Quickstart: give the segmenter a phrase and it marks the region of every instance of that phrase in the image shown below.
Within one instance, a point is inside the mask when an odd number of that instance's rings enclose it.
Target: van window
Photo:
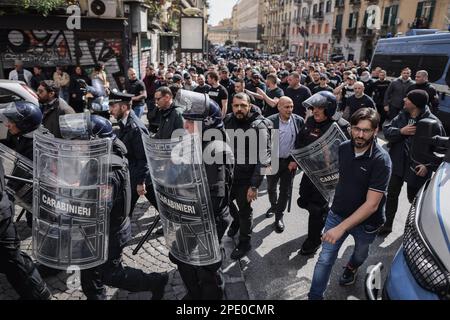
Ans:
[[[387,76],[392,77],[396,77],[400,76],[402,68],[409,67],[412,71],[412,78],[418,70],[426,70],[429,74],[429,82],[435,82],[441,79],[448,63],[449,57],[445,55],[380,55],[378,54],[373,57],[372,64],[372,68],[379,67],[387,71]]]

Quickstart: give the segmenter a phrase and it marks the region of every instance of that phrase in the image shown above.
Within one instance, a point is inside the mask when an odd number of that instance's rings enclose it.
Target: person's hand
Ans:
[[[327,231],[322,237],[322,241],[324,241],[333,244],[333,245],[344,235],[345,231],[339,225]]]
[[[412,125],[408,125],[399,130],[402,135],[412,136],[415,135],[416,130],[416,126]]]
[[[139,196],[142,196],[146,194],[146,187],[145,182],[144,184],[138,185],[137,186],[137,192]]]
[[[260,88],[258,88],[260,87],[256,88],[256,91],[259,95],[264,96],[265,96],[265,92]]]
[[[296,171],[298,167],[298,166],[296,162],[290,162],[288,166],[288,170],[292,172],[292,171]]]
[[[249,188],[247,194],[247,201],[250,203],[255,200],[257,199],[257,193],[258,193],[257,189]]]
[[[389,106],[384,106],[384,110],[385,112],[389,112]]]
[[[427,167],[424,165],[420,164],[415,167],[416,175],[421,177],[425,177],[427,175],[428,171]]]

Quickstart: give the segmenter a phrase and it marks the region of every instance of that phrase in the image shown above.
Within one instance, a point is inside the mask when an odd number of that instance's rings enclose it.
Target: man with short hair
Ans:
[[[385,110],[388,115],[388,119],[391,120],[398,115],[403,108],[404,104],[404,98],[405,98],[409,88],[415,83],[411,78],[411,69],[407,67],[402,70],[400,77],[392,81],[387,90],[385,94],[384,101]]]
[[[417,89],[426,91],[429,97],[428,105],[432,113],[436,115],[438,111],[439,107],[439,98],[438,93],[436,89],[429,81],[429,76],[427,70],[420,70],[416,72],[415,83],[408,88],[407,93],[413,90],[417,90]]]
[[[211,87],[211,86],[205,83],[205,78],[203,74],[199,74],[197,78],[198,84],[198,86],[192,91],[199,93],[206,94],[210,91]]]
[[[131,100],[132,102],[132,108],[137,117],[140,118],[144,112],[145,100],[147,98],[147,94],[146,87],[143,81],[139,80],[137,76],[136,70],[132,68],[129,68],[128,73],[128,80],[126,83],[126,89],[127,93],[134,95]]]
[[[15,65],[14,63],[15,69],[11,71],[10,72],[8,78],[9,80],[22,81],[29,85],[32,77],[33,76],[31,72],[23,68],[23,62],[20,60],[15,60]]]
[[[227,90],[228,96],[232,96],[234,94],[235,90],[234,85],[235,87],[235,83],[234,81],[230,79],[228,69],[225,67],[223,67],[220,72],[220,79],[219,83]]]
[[[64,100],[59,97],[59,87],[54,81],[50,80],[46,80],[41,82],[37,90],[38,99],[43,114],[43,118],[42,122],[43,126],[49,130],[56,138],[62,138],[60,131],[59,118],[62,115],[75,113],[72,107],[69,106]]]
[[[312,94],[315,94],[322,91],[327,91],[333,93],[333,89],[328,85],[328,77],[327,75],[323,73],[324,74],[320,74],[319,83],[319,85],[314,87],[312,91]]]
[[[280,81],[279,85],[278,85],[283,92],[286,92],[286,90],[289,86],[288,78],[289,76],[289,72],[285,71],[280,71],[279,74]]]
[[[33,69],[33,73],[35,74],[31,77],[29,86],[35,91],[37,91],[37,87],[38,89],[40,83],[46,79],[45,75],[42,72],[42,67],[38,66],[34,66]]]
[[[355,243],[354,251],[339,280],[340,285],[347,286],[355,283],[357,270],[364,262],[368,256],[371,243],[375,240],[377,231],[383,224],[385,220],[383,207],[385,202],[385,197],[391,173],[391,161],[388,154],[376,141],[378,130],[379,117],[375,109],[365,108],[357,111],[351,118],[351,140],[341,144],[339,148],[339,181],[337,185],[333,202],[325,223],[324,233],[322,237],[322,250],[315,267],[310,290],[308,296],[312,300],[318,300],[322,299],[340,248],[349,235],[353,236]]]
[[[307,85],[307,86],[312,93],[315,87],[320,85],[320,78],[321,76],[319,71],[318,70],[314,70],[311,74],[311,80]]]
[[[364,84],[361,82],[356,82],[354,85],[354,90],[355,94],[346,100],[346,105],[349,109],[349,118],[351,117],[353,113],[362,108],[371,108],[375,109],[376,107],[374,102],[372,98],[371,98],[366,94],[364,92]]]
[[[213,71],[207,73],[207,81],[208,83],[211,87],[208,93],[209,97],[213,100],[221,107],[223,115],[224,116],[226,115],[228,100],[228,93],[225,87],[220,84],[219,81],[219,76],[217,72]]]
[[[181,108],[176,106],[173,101],[173,94],[170,88],[166,87],[159,87],[155,93],[155,99],[157,106],[161,113],[161,119],[159,127],[154,137],[157,139],[171,139],[174,131],[178,129],[182,129],[184,125],[183,121],[182,112]]]
[[[274,114],[278,113],[278,109],[277,105],[279,100],[284,94],[283,90],[277,86],[277,78],[275,74],[268,74],[266,78],[267,92],[264,92],[261,88],[257,88],[257,93],[260,99],[263,99],[265,103],[265,107],[263,111],[263,116],[268,117]]]
[[[376,105],[377,110],[380,115],[380,128],[381,130],[384,123],[387,118],[387,114],[385,110],[384,109],[384,97],[387,90],[391,82],[391,81],[386,79],[386,71],[381,69],[378,73],[378,79],[374,82],[373,87],[373,99]]]
[[[307,87],[300,84],[300,76],[298,72],[292,72],[289,76],[288,81],[290,86],[284,91],[285,95],[292,99],[294,103],[294,113],[304,118],[306,114],[306,109],[303,105],[303,102],[308,99],[311,95],[311,91]]]

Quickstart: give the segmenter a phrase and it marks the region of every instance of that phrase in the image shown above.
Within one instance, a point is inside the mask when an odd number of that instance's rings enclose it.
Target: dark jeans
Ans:
[[[392,175],[389,184],[388,188],[388,192],[386,202],[386,221],[385,226],[392,227],[398,207],[398,199],[404,182],[403,178],[396,175]],[[407,196],[410,203],[413,201],[416,195],[420,188],[421,187],[416,187],[407,185]]]
[[[88,300],[106,300],[106,292],[105,285],[127,290],[131,292],[137,292],[150,290],[151,284],[147,274],[140,270],[133,268],[122,266],[122,251],[126,244],[131,238],[131,225],[128,217],[117,231],[111,231],[110,235],[108,251],[108,258],[107,262],[97,267],[81,271],[81,283],[82,289]]]
[[[19,295],[21,299],[30,300],[48,300],[51,295],[45,283],[42,279],[34,264],[29,256],[20,250],[20,240],[11,217],[0,221],[0,272],[5,274],[9,282]]]
[[[233,218],[230,228],[237,230],[238,229],[240,230],[239,241],[241,243],[246,243],[250,242],[252,229],[252,212],[253,210],[250,203],[247,200],[247,194],[249,187],[248,185],[233,185],[231,190],[230,203],[230,212]],[[237,206],[232,202],[236,199]]]
[[[384,123],[388,117],[388,116],[385,110],[383,105],[377,105],[376,107],[378,112],[380,116],[380,120],[379,127],[381,131]]]
[[[287,207],[289,192],[293,192],[290,188],[293,177],[292,172],[288,168],[290,161],[289,159],[285,159],[279,158],[279,169],[277,173],[273,175],[267,175],[268,191],[269,200],[273,211],[277,220],[282,219],[284,211]],[[278,182],[280,183],[279,194],[277,197],[277,191]]]

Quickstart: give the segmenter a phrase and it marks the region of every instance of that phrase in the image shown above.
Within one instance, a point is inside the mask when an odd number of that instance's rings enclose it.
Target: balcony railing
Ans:
[[[313,18],[320,21],[321,20],[323,20],[324,16],[323,12],[321,11],[313,13]]]
[[[355,38],[357,33],[357,29],[355,28],[347,28],[345,32],[345,36],[348,38]]]
[[[358,5],[361,5],[361,0],[350,0],[350,5],[356,5],[354,6]]]

